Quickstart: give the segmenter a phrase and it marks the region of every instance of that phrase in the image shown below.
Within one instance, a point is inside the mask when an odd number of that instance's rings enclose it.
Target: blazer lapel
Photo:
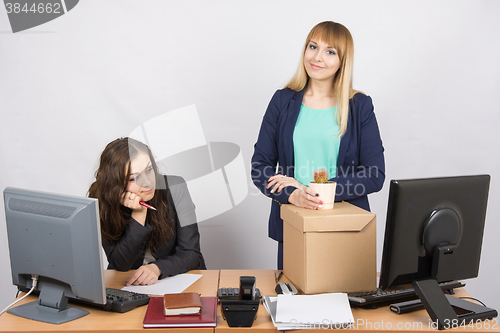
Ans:
[[[339,153],[337,163],[337,173],[340,169],[339,168],[343,167],[348,147],[349,143],[349,138],[351,130],[352,117],[351,114],[353,111],[354,104],[353,103],[353,99],[351,98],[349,102],[349,107],[348,120],[346,132],[342,138],[340,144],[339,149]]]
[[[305,88],[299,92],[296,92],[290,101],[289,107],[287,113],[287,118],[286,123],[284,129],[285,159],[287,166],[294,166],[294,155],[293,138],[293,134],[298,117],[300,110],[305,89]],[[293,177],[293,174],[288,174],[287,176]]]

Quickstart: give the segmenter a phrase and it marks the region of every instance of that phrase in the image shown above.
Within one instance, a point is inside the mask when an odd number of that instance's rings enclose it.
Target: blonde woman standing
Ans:
[[[384,152],[371,98],[352,88],[353,58],[353,39],[347,28],[336,22],[327,21],[318,24],[312,29],[307,37],[298,69],[292,79],[285,87],[274,94],[265,113],[252,159],[252,178],[255,185],[267,196],[273,199],[269,222],[269,237],[279,242],[278,251],[278,269],[282,269],[283,229],[283,222],[280,217],[280,205],[290,203],[302,208],[315,209],[321,208],[322,199],[307,186],[312,179],[313,172],[319,169],[328,170],[330,180],[337,182],[335,201],[347,201],[366,210],[370,209],[367,195],[381,190],[385,177]]]

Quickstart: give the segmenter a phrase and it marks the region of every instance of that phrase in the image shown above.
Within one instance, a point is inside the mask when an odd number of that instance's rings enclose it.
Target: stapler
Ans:
[[[296,295],[298,292],[296,288],[293,284],[285,282],[281,282],[277,284],[275,290],[277,294],[292,295]]]

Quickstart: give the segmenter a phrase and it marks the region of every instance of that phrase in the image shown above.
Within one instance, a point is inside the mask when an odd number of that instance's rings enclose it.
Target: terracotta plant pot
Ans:
[[[319,198],[323,201],[322,208],[317,209],[333,209],[334,205],[335,194],[336,188],[336,182],[332,182],[320,183],[310,182],[309,187],[314,191],[319,194]]]

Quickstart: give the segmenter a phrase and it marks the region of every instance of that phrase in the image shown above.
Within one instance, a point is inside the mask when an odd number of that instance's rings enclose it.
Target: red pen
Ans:
[[[139,204],[149,209],[155,210],[156,212],[156,208],[154,208],[154,207],[147,204],[141,201],[140,200]]]

